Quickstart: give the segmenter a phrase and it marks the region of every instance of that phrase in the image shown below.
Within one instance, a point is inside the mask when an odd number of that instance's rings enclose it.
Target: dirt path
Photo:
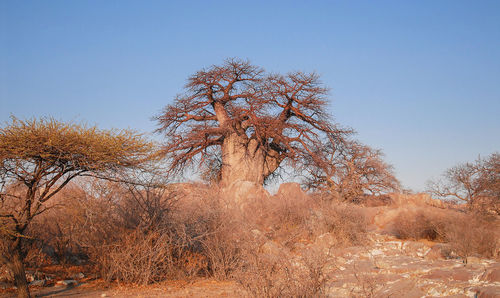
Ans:
[[[136,286],[121,286],[115,285],[107,288],[102,282],[95,282],[83,283],[73,287],[58,286],[42,288],[31,288],[32,294],[36,297],[88,297],[92,298],[103,297],[194,297],[241,297],[246,295],[234,282],[225,282],[210,280],[200,280],[189,283],[182,281],[170,281],[153,285],[140,287]],[[3,293],[0,297],[15,297],[15,293]]]

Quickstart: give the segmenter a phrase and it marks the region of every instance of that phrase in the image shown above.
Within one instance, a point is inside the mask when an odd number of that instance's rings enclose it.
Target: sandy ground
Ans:
[[[32,288],[31,291],[35,297],[126,297],[241,297],[246,295],[234,282],[225,282],[210,280],[199,280],[194,282],[176,281],[171,281],[143,287],[133,286],[113,285],[107,286],[101,282],[97,281],[82,283],[74,287],[57,286],[42,288]],[[3,293],[0,297],[15,297],[15,293]]]

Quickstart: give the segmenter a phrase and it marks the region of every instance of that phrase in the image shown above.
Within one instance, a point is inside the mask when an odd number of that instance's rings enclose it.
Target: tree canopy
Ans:
[[[173,104],[166,106],[161,114],[156,117],[159,125],[158,131],[168,137],[162,152],[171,160],[171,170],[182,170],[188,165],[211,163],[215,159],[221,159],[221,178],[224,183],[228,184],[236,180],[249,180],[260,184],[284,162],[295,166],[300,165],[307,157],[317,161],[322,158],[317,149],[328,143],[339,143],[350,130],[339,128],[327,112],[328,108],[327,88],[322,85],[317,74],[313,73],[293,72],[286,75],[267,73],[261,68],[239,59],[228,59],[221,66],[215,65],[199,71],[190,77],[185,87],[185,93],[178,95]]]
[[[484,211],[500,214],[500,153],[494,153],[485,158],[479,158],[472,162],[461,163],[446,170],[441,179],[428,182],[428,191],[438,197],[442,198],[455,200],[467,204],[469,210]]]
[[[396,191],[400,189],[400,184],[393,172],[392,166],[386,163],[383,159],[383,153],[379,150],[372,149],[368,146],[353,140],[347,140],[339,144],[328,144],[326,148],[318,149],[323,151],[327,158],[323,160],[319,163],[312,161],[306,168],[309,175],[305,177],[306,183],[309,187],[328,191],[335,197],[341,200],[352,201],[358,199],[365,194],[374,195],[379,195],[384,192]]]
[[[66,186],[74,178],[87,175],[105,178],[111,178],[123,170],[136,168],[148,159],[153,145],[140,135],[128,130],[100,130],[95,127],[61,122],[48,118],[24,120],[13,118],[12,122],[0,128],[0,237],[1,242],[0,261],[6,264],[13,271],[20,297],[25,297],[29,295],[22,264],[22,248],[25,237],[24,233],[33,218],[44,211],[44,203]]]

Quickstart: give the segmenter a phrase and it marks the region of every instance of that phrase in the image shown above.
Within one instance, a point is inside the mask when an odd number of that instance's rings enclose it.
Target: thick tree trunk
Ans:
[[[249,140],[236,134],[232,134],[226,138],[222,147],[222,159],[223,163],[222,168],[222,185],[227,186],[238,180],[251,181],[262,186],[266,177],[276,170],[279,165],[278,161],[267,154],[260,148],[258,146],[256,140]]]
[[[22,257],[18,251],[14,251],[10,261],[7,265],[12,272],[14,277],[15,284],[17,288],[17,297],[22,298],[30,297],[30,294],[27,280],[26,279],[26,275]]]

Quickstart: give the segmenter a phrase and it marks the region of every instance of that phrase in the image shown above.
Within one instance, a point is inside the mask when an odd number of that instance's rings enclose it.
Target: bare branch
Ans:
[[[251,180],[261,183],[284,162],[291,164],[301,164],[305,157],[317,154],[316,148],[324,145],[324,140],[337,143],[353,131],[338,128],[327,113],[327,89],[321,85],[318,75],[298,72],[285,75],[266,75],[263,70],[245,61],[230,58],[221,66],[215,66],[199,71],[188,79],[185,94],[177,97],[174,103],[165,107],[162,114],[156,117],[159,125],[157,131],[165,135],[167,140],[162,152],[171,162],[171,169],[175,171],[200,162],[219,159],[215,155],[220,154],[223,162],[221,168],[223,179],[227,181],[236,179]],[[319,155],[312,160],[321,159]]]

